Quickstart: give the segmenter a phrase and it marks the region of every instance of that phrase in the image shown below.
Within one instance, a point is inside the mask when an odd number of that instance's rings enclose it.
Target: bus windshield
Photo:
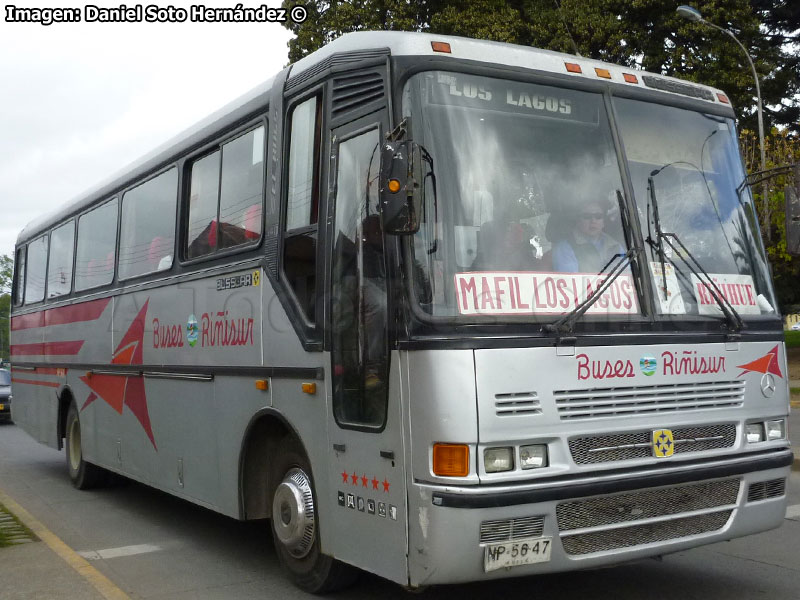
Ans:
[[[412,77],[405,89],[404,108],[411,121],[414,141],[422,146],[425,163],[425,203],[421,226],[413,245],[417,286],[430,290],[416,295],[431,300],[422,307],[433,316],[523,317],[527,320],[547,321],[573,309],[596,290],[614,262],[620,260],[628,248],[621,223],[620,204],[622,185],[619,165],[602,96],[596,93],[469,75],[429,71]],[[639,303],[629,268],[624,271],[587,313],[586,318],[624,319],[639,314]]]
[[[421,146],[424,201],[420,229],[412,241],[415,295],[423,311],[433,317],[549,322],[575,309],[601,285],[634,242],[625,222],[622,176],[618,155],[602,94],[545,85],[438,71],[417,74],[407,82],[403,97],[404,115],[410,119],[412,139]],[[664,239],[659,253],[647,179],[653,179],[663,233],[675,233],[743,317],[775,311],[765,259],[757,241],[757,226],[749,192],[740,185],[745,177],[737,148],[734,124],[726,119],[644,102],[616,98],[623,144],[630,162],[636,212],[645,236],[656,242],[638,241],[644,246],[654,288],[665,287],[660,313],[722,316],[720,308],[695,265],[688,266]],[[625,268],[582,319],[631,320],[641,315],[640,297],[630,268]]]
[[[721,293],[743,318],[774,313],[775,300],[772,293],[767,262],[758,239],[759,231],[754,207],[739,154],[734,122],[730,119],[672,107],[616,97],[614,102],[635,194],[642,229],[655,242],[655,220],[651,193],[656,199],[661,229],[668,235],[675,234],[680,243],[669,237],[662,245],[666,275],[662,276],[661,261],[656,243],[647,244],[647,256],[659,300],[658,311],[667,314],[720,315],[720,308],[710,293],[709,285],[688,267],[681,257],[688,252],[710,276]]]

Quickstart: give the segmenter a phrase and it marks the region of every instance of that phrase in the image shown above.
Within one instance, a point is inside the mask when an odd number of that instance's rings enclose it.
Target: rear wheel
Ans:
[[[73,400],[69,408],[66,421],[66,460],[70,478],[74,487],[81,490],[99,486],[105,479],[105,471],[95,465],[86,462],[83,458],[81,428],[79,414],[76,405]]]
[[[342,589],[354,583],[358,574],[357,570],[320,552],[318,514],[316,510],[316,498],[309,464],[297,441],[290,437],[277,444],[278,453],[273,462],[271,473],[272,501],[271,524],[274,543],[280,562],[294,583],[303,590],[319,594]]]

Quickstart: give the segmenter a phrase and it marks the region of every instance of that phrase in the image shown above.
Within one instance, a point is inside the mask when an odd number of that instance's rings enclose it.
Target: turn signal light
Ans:
[[[256,389],[263,391],[267,391],[269,388],[268,380],[257,380],[256,379],[255,384]]]
[[[433,449],[433,471],[435,475],[450,477],[466,477],[469,473],[469,446],[461,444],[434,444]]]
[[[638,84],[638,79],[635,75],[626,73],[624,73],[623,76],[624,80],[629,83]]]
[[[316,383],[303,383],[302,386],[302,391],[307,394],[311,394],[312,395],[316,393]]]
[[[445,42],[438,42],[434,41],[430,43],[434,52],[451,53],[451,48],[449,43]]]
[[[609,70],[600,68],[595,68],[595,71],[597,76],[602,78],[611,79],[611,74]]]
[[[567,72],[576,73],[582,73],[582,70],[579,64],[573,63],[565,63],[566,68]]]

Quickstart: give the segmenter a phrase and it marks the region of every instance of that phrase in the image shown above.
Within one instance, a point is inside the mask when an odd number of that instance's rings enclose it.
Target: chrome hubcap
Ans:
[[[315,523],[313,497],[309,477],[301,470],[296,468],[289,471],[277,489],[274,496],[272,510],[273,529],[280,542],[293,557],[300,558],[306,556],[311,549],[314,540],[315,528]]]

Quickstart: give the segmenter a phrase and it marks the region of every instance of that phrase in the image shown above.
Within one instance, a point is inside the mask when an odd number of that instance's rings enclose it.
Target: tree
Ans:
[[[11,288],[13,273],[13,259],[6,255],[0,256],[0,357],[5,358],[9,357],[10,324]]]
[[[13,259],[6,255],[2,255],[0,258],[0,293],[10,293],[11,289],[13,273]]]
[[[731,99],[744,128],[755,129],[755,85],[745,57],[738,46],[723,34],[705,26],[686,21],[675,13],[675,0],[508,0],[432,0],[410,3],[403,0],[315,0],[307,4],[309,16],[301,25],[286,21],[285,26],[297,36],[289,42],[289,59],[296,61],[342,34],[358,30],[388,30],[423,31],[508,42],[571,53],[578,51],[581,55],[700,82],[724,89]],[[800,28],[800,8],[784,0],[702,0],[696,4],[708,21],[732,30],[749,50],[761,79],[767,125],[785,126],[800,132],[800,99],[800,58],[795,50]],[[293,0],[284,0],[284,7],[294,4]]]

